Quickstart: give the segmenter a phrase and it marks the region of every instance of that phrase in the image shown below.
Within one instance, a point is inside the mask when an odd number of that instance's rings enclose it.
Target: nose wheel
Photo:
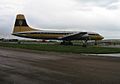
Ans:
[[[96,40],[94,45],[97,45],[98,44]]]

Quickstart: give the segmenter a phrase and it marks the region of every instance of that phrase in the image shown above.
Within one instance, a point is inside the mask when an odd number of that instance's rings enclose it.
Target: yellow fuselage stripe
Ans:
[[[34,37],[38,37],[41,38],[39,37],[46,38],[57,38],[65,36],[65,34],[21,34],[24,36]]]

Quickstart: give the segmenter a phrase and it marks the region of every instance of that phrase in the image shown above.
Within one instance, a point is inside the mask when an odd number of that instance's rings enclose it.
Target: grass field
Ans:
[[[76,46],[69,46],[57,45],[43,44],[20,44],[6,43],[0,43],[0,46],[3,47],[18,48],[23,49],[27,49],[41,51],[59,52],[70,53],[79,53],[77,54],[84,53],[99,54],[115,53],[120,53],[120,48],[110,48],[100,47],[96,46],[96,47],[91,46],[84,48],[86,47]]]

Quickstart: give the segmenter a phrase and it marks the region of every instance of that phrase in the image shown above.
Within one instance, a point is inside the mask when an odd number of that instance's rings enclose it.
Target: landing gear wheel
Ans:
[[[74,44],[70,41],[65,41],[61,42],[61,45],[72,45]]]
[[[87,40],[85,40],[82,46],[83,47],[87,47]]]

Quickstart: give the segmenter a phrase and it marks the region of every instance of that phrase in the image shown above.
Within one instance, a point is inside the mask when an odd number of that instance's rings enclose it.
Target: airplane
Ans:
[[[74,44],[70,41],[75,40],[82,40],[84,41],[84,45],[86,45],[88,40],[95,40],[95,42],[99,40],[102,40],[104,37],[97,33],[93,32],[84,32],[74,31],[76,32],[72,31],[63,31],[47,30],[40,30],[33,28],[28,25],[24,15],[22,14],[17,14],[16,16],[16,20],[14,26],[13,33],[11,34],[17,36],[22,37],[36,39],[51,40],[62,40],[61,44],[64,45],[70,45]]]

